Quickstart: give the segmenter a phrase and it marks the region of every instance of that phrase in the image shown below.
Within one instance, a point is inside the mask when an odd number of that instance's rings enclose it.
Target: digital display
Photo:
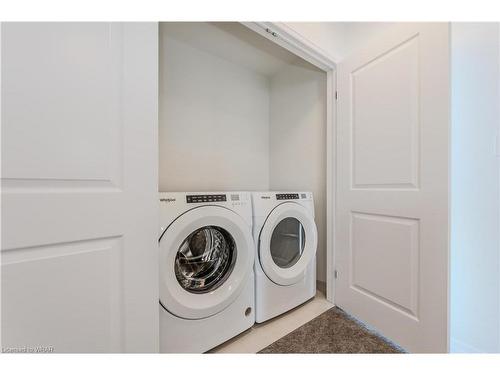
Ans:
[[[187,195],[186,198],[187,203],[196,203],[215,202],[222,202],[220,201],[226,202],[227,198],[225,194],[214,194],[212,195]]]
[[[276,199],[279,200],[297,199],[299,199],[299,194],[297,193],[287,193],[283,194],[276,194]]]

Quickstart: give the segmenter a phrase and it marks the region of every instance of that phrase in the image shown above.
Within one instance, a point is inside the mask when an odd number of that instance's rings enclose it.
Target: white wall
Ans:
[[[363,48],[363,45],[369,40],[374,37],[378,34],[385,31],[389,27],[395,24],[388,22],[344,22],[345,42],[345,46],[342,52],[342,58],[346,56],[351,52],[360,48]]]
[[[499,129],[500,43],[498,23],[487,24],[452,23],[452,155],[451,270],[451,351],[500,352],[500,328],[499,217],[499,160],[495,153],[495,139]]]
[[[394,23],[385,22],[290,22],[285,24],[327,52],[332,57],[334,61],[339,62],[352,51],[362,47],[364,43],[378,33],[383,31]]]
[[[269,81],[267,77],[247,69],[170,37],[168,33],[169,24],[160,24],[159,143],[159,190],[164,191],[188,191],[197,190],[206,191],[229,190],[266,190],[269,185],[269,134]]]
[[[288,22],[284,24],[291,28],[302,36],[322,49],[335,61],[338,61],[343,56],[345,47],[345,24],[341,22]]]
[[[304,64],[287,67],[273,77],[271,81],[271,103],[270,107],[271,115],[270,138],[270,190],[305,190],[313,192],[315,201],[315,216],[319,237],[317,255],[317,279],[326,282],[326,125],[326,74],[309,65]]]
[[[499,54],[498,59],[498,95],[497,99],[498,117],[497,147],[496,149],[497,159],[500,159],[500,141],[500,125],[500,24],[497,22],[498,28],[498,50]],[[499,288],[498,304],[499,317],[500,315],[500,285]],[[499,187],[500,185],[500,161],[498,167]],[[500,351],[500,323],[499,326],[499,330],[498,334],[499,340],[499,353]],[[499,271],[500,269],[500,245],[499,247]],[[498,231],[500,234],[500,219],[499,221]],[[500,188],[499,190],[499,202],[500,200]],[[499,206],[499,217],[500,215],[500,204]],[[500,276],[499,281],[500,283]]]

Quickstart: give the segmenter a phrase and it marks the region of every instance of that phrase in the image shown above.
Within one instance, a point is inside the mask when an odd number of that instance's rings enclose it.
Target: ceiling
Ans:
[[[286,65],[294,64],[309,65],[313,69],[318,69],[311,64],[241,24],[236,22],[167,22],[160,25],[162,33],[211,54],[215,55],[263,75],[272,76]]]

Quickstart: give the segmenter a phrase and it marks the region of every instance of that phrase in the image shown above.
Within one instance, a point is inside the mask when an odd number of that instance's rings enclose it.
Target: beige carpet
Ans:
[[[334,307],[263,349],[258,353],[370,353],[402,353],[403,350],[361,324],[343,312],[340,308]]]

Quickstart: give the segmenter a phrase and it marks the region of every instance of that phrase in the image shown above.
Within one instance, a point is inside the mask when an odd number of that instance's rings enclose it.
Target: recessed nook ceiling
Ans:
[[[167,22],[162,24],[162,31],[169,37],[190,45],[205,52],[218,56],[233,63],[266,76],[272,76],[286,65],[297,64],[317,71],[316,67],[269,40],[257,34],[240,23],[234,22]]]

